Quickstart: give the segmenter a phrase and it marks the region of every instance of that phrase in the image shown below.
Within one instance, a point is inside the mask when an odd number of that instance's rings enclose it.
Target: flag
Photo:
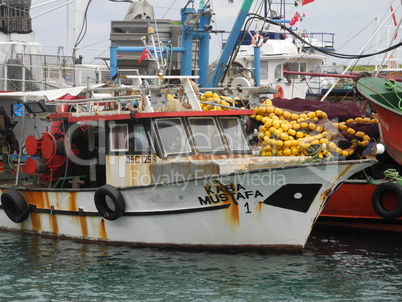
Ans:
[[[290,21],[289,25],[292,26],[298,22],[299,18],[299,14],[300,13],[296,12],[292,19]]]
[[[394,26],[397,26],[398,23],[397,22],[396,17],[394,13],[394,11],[392,6],[391,4],[390,9],[392,14],[392,18],[394,23]]]
[[[138,63],[141,63],[143,60],[148,59],[151,55],[150,50],[146,47],[141,54],[140,59],[139,57]]]
[[[305,5],[309,4],[310,3],[314,2],[314,0],[306,0],[302,1],[302,6]]]
[[[392,6],[391,4],[390,9],[392,14],[392,18],[393,20],[394,26],[397,26],[398,23],[397,22],[396,16],[395,16],[393,7]],[[396,31],[394,35],[393,39],[396,39],[397,37],[398,32]]]

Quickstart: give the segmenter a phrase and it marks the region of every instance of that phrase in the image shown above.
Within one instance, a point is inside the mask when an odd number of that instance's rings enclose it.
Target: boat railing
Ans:
[[[70,105],[70,111],[72,116],[80,117],[81,116],[97,116],[114,115],[127,114],[138,111],[140,110],[136,108],[142,108],[143,101],[140,95],[130,95],[128,96],[106,97],[86,99],[64,100],[58,100],[54,102],[50,102],[47,104],[57,104],[61,105],[66,104]]]
[[[69,105],[69,112],[74,116],[98,116],[126,114],[137,112],[137,113],[167,111],[188,111],[188,107],[192,111],[202,111],[199,98],[199,93],[194,90],[198,87],[193,80],[197,80],[198,76],[152,76],[130,75],[124,75],[123,78],[128,79],[132,81],[131,85],[116,85],[111,81],[109,86],[103,85],[91,85],[86,88],[87,97],[78,99],[68,100],[60,99],[47,102],[47,105]],[[168,80],[180,81],[180,84],[168,84]],[[188,104],[187,108],[182,108],[184,103]]]
[[[307,94],[314,96],[323,96],[330,88],[335,82],[336,84],[334,88],[332,92],[333,94],[346,95],[350,93],[353,94],[353,80],[346,78],[333,78],[329,77],[312,77],[309,81],[309,88]]]
[[[26,54],[18,53],[14,59],[7,59],[0,67],[5,71],[0,78],[0,90],[7,91],[28,91],[45,90],[86,85],[89,79],[93,82],[98,83],[108,80],[110,76],[110,72],[107,66],[103,64],[83,64],[77,63],[75,59],[71,56],[48,55],[32,54]]]
[[[330,87],[336,83],[334,93],[341,93],[345,94],[351,91],[354,85],[353,79],[347,78],[340,78],[335,76],[342,74],[343,70],[343,65],[316,65],[312,70],[312,75],[309,76],[308,82],[309,84],[308,95],[318,96],[322,96]],[[317,76],[320,74],[325,74],[329,76]],[[317,75],[314,75],[315,72]],[[333,77],[330,75],[334,75]]]
[[[334,48],[335,42],[335,34],[333,33],[317,32],[303,32],[302,37],[303,38],[309,43],[315,47],[320,49],[324,49],[328,50],[333,51],[336,49]],[[304,49],[309,49],[310,47],[309,45],[305,44],[304,43],[303,48]]]

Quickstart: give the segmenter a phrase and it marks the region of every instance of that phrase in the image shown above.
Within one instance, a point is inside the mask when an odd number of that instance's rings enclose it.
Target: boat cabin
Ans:
[[[125,88],[115,97],[92,98],[58,99],[51,102],[38,98],[24,102],[25,113],[18,123],[24,123],[23,119],[33,120],[47,125],[43,131],[34,133],[32,125],[24,128],[17,136],[27,138],[19,143],[25,147],[26,154],[14,155],[14,161],[21,163],[12,167],[13,173],[20,173],[27,183],[56,188],[79,187],[99,187],[106,183],[116,186],[144,186],[163,182],[178,181],[218,174],[230,173],[244,168],[250,163],[251,151],[245,132],[244,124],[253,111],[236,108],[223,111],[204,111],[192,108],[200,108],[197,97],[194,98],[193,86],[188,83],[175,90],[157,88],[151,85],[143,86]],[[183,97],[178,104],[176,99],[171,99],[171,92],[180,92],[181,88]],[[186,108],[180,106],[181,101],[187,104]],[[31,124],[26,120],[26,126]]]
[[[212,112],[208,114],[201,112],[191,112],[181,113],[174,112],[170,113],[151,113],[135,114],[133,119],[117,121],[106,121],[106,147],[106,173],[109,184],[130,186],[137,185],[147,185],[164,181],[178,181],[196,177],[218,174],[230,169],[224,165],[233,165],[234,159],[251,153],[242,125],[241,116],[245,113],[240,112],[222,116]]]

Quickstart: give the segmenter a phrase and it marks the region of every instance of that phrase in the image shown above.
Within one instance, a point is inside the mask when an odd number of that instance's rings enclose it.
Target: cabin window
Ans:
[[[298,71],[302,72],[306,72],[307,71],[306,68],[306,63],[300,63],[300,70]]]
[[[260,78],[263,79],[268,79],[268,62],[261,62],[260,71]]]
[[[279,80],[280,79],[283,77],[282,68],[282,64],[280,64],[276,66],[275,69],[274,73],[275,77],[275,79]]]
[[[163,149],[165,154],[187,154],[191,152],[191,149],[187,134],[183,124],[180,118],[167,118],[165,119],[157,119],[156,123]]]
[[[119,152],[124,152],[128,151],[128,124],[110,124],[110,151]]]
[[[150,151],[151,151],[151,146],[148,139],[146,131],[144,125],[140,124],[135,124],[134,127],[134,151],[137,152],[146,153]]]
[[[195,144],[197,151],[201,153],[205,152],[212,153],[221,152],[225,151],[221,136],[215,121],[213,118],[189,118],[190,127],[192,131]]]
[[[285,63],[283,67],[283,69],[289,71],[302,72],[306,72],[306,63]],[[293,79],[299,79],[304,77],[305,76],[297,75],[287,75],[288,78]]]
[[[239,119],[234,117],[229,118],[220,118],[226,140],[231,151],[248,151],[250,150],[243,130],[240,123]]]
[[[299,71],[299,67],[298,65],[300,64],[296,63],[285,63],[283,67],[284,70],[289,71]],[[298,75],[287,75],[288,78],[293,79],[297,79],[298,77]]]

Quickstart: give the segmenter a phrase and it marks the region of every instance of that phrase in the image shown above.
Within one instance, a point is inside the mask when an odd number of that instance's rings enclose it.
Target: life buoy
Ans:
[[[107,184],[102,186],[95,192],[94,197],[95,205],[99,213],[106,219],[111,220],[115,220],[119,218],[124,215],[126,206],[125,201],[122,195],[118,189],[113,186]]]
[[[265,38],[261,35],[254,35],[251,40],[251,44],[254,44],[258,42],[259,45],[261,45],[261,44],[264,39]]]
[[[19,192],[14,189],[9,189],[1,195],[1,201],[4,211],[9,218],[11,220],[16,223],[24,222],[29,216],[30,207],[27,204],[23,196]]]
[[[284,98],[284,93],[283,88],[279,85],[274,88],[277,90],[277,93],[272,96],[275,98],[282,98],[280,99]]]
[[[388,182],[384,182],[379,185],[374,191],[372,197],[372,205],[377,214],[382,217],[386,219],[395,219],[402,216],[402,186],[396,183]],[[397,199],[397,204],[395,208],[391,210],[389,210],[384,207],[384,203],[383,198],[386,193],[394,194]]]

